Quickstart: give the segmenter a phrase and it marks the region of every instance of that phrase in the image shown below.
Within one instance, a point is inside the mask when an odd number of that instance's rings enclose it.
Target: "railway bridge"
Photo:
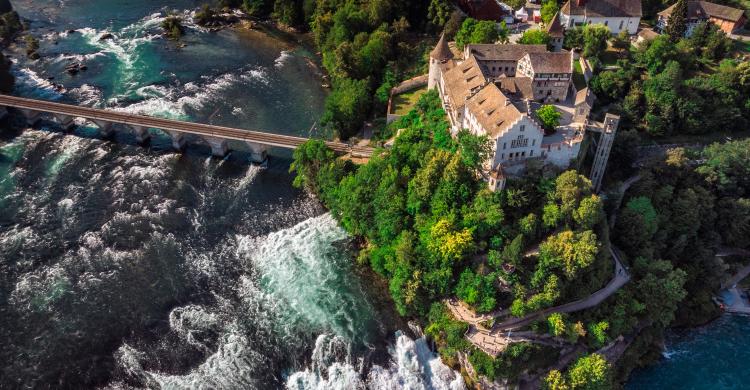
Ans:
[[[209,145],[214,156],[223,157],[231,150],[228,141],[237,141],[245,143],[249,147],[252,162],[261,163],[267,160],[267,149],[274,147],[288,149],[295,149],[309,138],[275,134],[266,132],[166,119],[128,113],[18,97],[0,94],[0,107],[14,108],[22,112],[30,126],[35,124],[42,115],[48,114],[64,128],[71,127],[75,118],[83,118],[95,123],[102,135],[108,137],[114,133],[113,125],[121,125],[131,129],[139,143],[147,141],[150,137],[149,128],[158,129],[170,135],[174,149],[181,150],[185,144],[185,135],[193,135],[201,138]],[[373,148],[351,145],[342,142],[326,141],[327,146],[337,153],[351,155],[352,157],[369,158],[373,152]]]

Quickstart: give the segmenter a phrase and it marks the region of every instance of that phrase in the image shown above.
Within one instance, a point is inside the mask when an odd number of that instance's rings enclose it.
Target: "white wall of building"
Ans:
[[[566,28],[571,28],[578,24],[604,24],[609,28],[612,34],[618,34],[621,30],[626,30],[632,35],[637,33],[640,17],[587,17],[583,15],[571,15],[561,14],[561,24]]]
[[[543,136],[543,132],[538,125],[527,115],[524,115],[509,128],[502,136],[497,138],[494,147],[494,151],[493,168],[501,163],[516,161],[541,156],[541,147]]]
[[[556,166],[564,169],[569,167],[571,161],[578,156],[580,150],[581,142],[575,142],[571,144],[565,143],[558,143],[550,145],[544,145],[543,150],[545,154],[545,158],[546,162],[556,165]]]

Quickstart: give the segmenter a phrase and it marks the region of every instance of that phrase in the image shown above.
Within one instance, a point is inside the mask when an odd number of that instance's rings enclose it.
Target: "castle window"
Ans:
[[[534,152],[535,151],[531,150],[529,155],[531,156],[529,157],[532,157]]]
[[[522,132],[525,131],[525,125],[521,125],[520,127],[520,131]]]
[[[504,143],[503,148],[504,151],[507,147],[507,143]]]

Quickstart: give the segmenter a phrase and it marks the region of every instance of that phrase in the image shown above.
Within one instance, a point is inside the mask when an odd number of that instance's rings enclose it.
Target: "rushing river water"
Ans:
[[[634,371],[625,389],[631,390],[652,389],[676,389],[715,390],[746,389],[750,383],[750,371],[747,366],[750,361],[750,346],[747,339],[750,334],[750,317],[727,315],[703,327],[675,332],[668,336],[663,360],[654,366]]]
[[[290,186],[289,152],[275,152],[267,169],[251,166],[241,152],[222,160],[209,158],[205,145],[190,146],[185,154],[171,152],[169,138],[154,131],[150,147],[137,147],[133,136],[119,131],[114,142],[99,140],[95,128],[81,121],[74,135],[65,135],[50,123],[16,134],[3,131],[0,146],[0,388],[280,388],[464,388],[462,380],[430,352],[424,340],[408,337],[382,296],[384,287],[371,284],[369,274],[354,267],[349,237],[314,199]],[[210,33],[190,23],[190,11],[202,1],[87,0],[15,0],[13,4],[41,42],[41,61],[28,61],[18,47],[13,57],[18,95],[151,115],[305,136],[321,112],[325,93],[308,49],[255,32],[230,29]],[[159,23],[172,9],[186,16],[185,48],[160,38]],[[89,70],[70,76],[63,69],[72,62],[83,62]],[[112,39],[99,39],[105,33],[113,34]]]

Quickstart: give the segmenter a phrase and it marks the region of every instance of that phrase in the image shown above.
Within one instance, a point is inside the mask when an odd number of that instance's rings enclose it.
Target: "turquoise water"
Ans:
[[[713,390],[746,389],[750,387],[750,317],[726,315],[708,325],[698,329],[682,331],[669,336],[664,357],[657,365],[633,372],[626,386],[628,390],[650,389]]]

